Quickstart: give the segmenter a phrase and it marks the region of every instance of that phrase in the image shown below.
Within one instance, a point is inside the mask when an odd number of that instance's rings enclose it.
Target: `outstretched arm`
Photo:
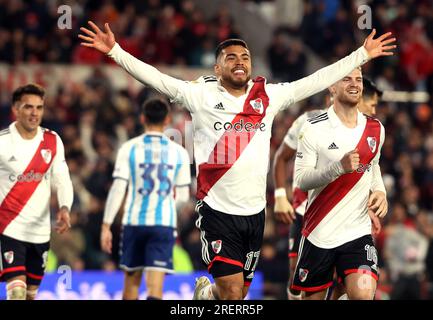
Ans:
[[[396,48],[396,45],[392,44],[397,40],[394,38],[390,38],[391,32],[384,34],[376,39],[374,37],[376,33],[375,28],[365,40],[363,46],[344,58],[335,63],[321,69],[309,76],[293,82],[289,84],[291,86],[293,94],[293,103],[297,102],[317,93],[327,88],[348,74],[354,69],[360,66],[369,60],[379,57],[393,55],[392,49]]]
[[[85,35],[80,34],[78,37],[83,40],[81,45],[98,50],[114,59],[116,63],[124,69],[136,79],[141,82],[151,87],[172,99],[178,98],[183,88],[187,85],[186,82],[169,76],[160,72],[156,68],[141,61],[122,49],[116,41],[113,33],[110,28],[108,23],[104,23],[104,31],[91,21],[88,21],[89,24],[92,30],[82,27],[80,29]]]

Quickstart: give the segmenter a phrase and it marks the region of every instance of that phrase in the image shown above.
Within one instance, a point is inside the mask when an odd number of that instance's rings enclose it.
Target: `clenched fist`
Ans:
[[[340,162],[341,163],[345,173],[350,173],[358,169],[358,168],[360,164],[360,158],[357,147],[355,149],[349,152],[344,155]]]

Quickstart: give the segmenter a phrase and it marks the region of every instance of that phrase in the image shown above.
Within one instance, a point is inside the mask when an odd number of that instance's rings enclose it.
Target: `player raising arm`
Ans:
[[[263,236],[267,170],[269,161],[271,129],[274,116],[285,108],[326,88],[346,75],[353,69],[373,58],[392,55],[394,38],[388,33],[374,39],[375,31],[370,34],[360,48],[337,62],[295,82],[279,84],[267,84],[263,77],[251,78],[252,68],[250,52],[246,43],[239,39],[228,39],[219,44],[215,52],[214,76],[204,76],[195,81],[189,82],[176,79],[160,72],[155,68],[135,58],[120,47],[106,22],[102,31],[93,22],[89,22],[91,29],[80,28],[84,34],[78,36],[84,41],[81,45],[96,49],[108,55],[136,79],[166,95],[172,100],[185,106],[192,115],[194,131],[194,147],[197,170],[197,226],[200,230],[202,243],[202,259],[215,280],[215,286],[205,276],[197,280],[194,299],[243,299],[246,295],[259,259]]]

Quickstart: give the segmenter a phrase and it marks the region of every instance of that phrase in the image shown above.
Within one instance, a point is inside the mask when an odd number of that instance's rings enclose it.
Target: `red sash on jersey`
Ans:
[[[203,199],[214,185],[233,165],[238,159],[255,134],[255,131],[241,131],[231,130],[224,133],[217,142],[209,156],[208,161],[199,165],[199,171],[197,179],[197,199]],[[260,125],[266,114],[266,110],[269,104],[269,98],[266,93],[265,88],[265,79],[262,77],[258,77],[253,80],[254,84],[244,104],[243,111],[235,116],[231,123],[233,125],[242,121],[244,123],[250,123],[253,125]]]
[[[344,174],[326,186],[308,207],[304,216],[304,222],[302,234],[307,237],[314,229],[337,204],[342,200],[361,178],[365,170],[359,170],[360,172],[356,171],[346,174]],[[378,152],[380,140],[380,124],[377,120],[368,117],[365,129],[361,138],[357,146],[360,157],[360,164],[369,164]]]
[[[32,195],[42,179],[38,181],[33,180],[31,181],[17,181],[6,196],[0,206],[0,233],[1,235],[8,225],[17,217]],[[56,154],[56,136],[52,133],[48,131],[44,131],[43,138],[35,154],[27,167],[23,173],[25,175],[33,171],[34,174],[41,174],[43,177],[48,170]]]
[[[308,195],[308,193],[303,191],[299,188],[296,187],[293,191],[293,207],[295,210],[302,205],[303,202],[307,199]]]

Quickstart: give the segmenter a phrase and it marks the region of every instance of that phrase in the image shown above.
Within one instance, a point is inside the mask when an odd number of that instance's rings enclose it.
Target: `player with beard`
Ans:
[[[109,56],[136,79],[164,94],[172,100],[186,107],[191,114],[194,128],[194,152],[197,169],[197,226],[200,230],[202,246],[202,259],[215,280],[213,285],[206,276],[196,280],[194,299],[243,299],[247,294],[259,257],[263,236],[266,201],[266,181],[269,158],[271,130],[273,119],[278,112],[328,87],[343,77],[353,69],[373,58],[392,55],[394,38],[388,33],[374,39],[375,30],[366,38],[364,45],[345,58],[302,79],[290,83],[268,84],[263,77],[251,78],[252,67],[250,50],[245,42],[239,39],[227,39],[217,46],[215,54],[214,76],[204,76],[194,81],[182,81],[161,73],[155,68],[137,59],[123,50],[116,42],[114,35],[106,22],[103,32],[93,22],[89,22],[91,29],[80,28],[85,35],[79,35],[83,46],[94,48]]]
[[[378,278],[378,267],[377,254],[371,234],[371,222],[368,211],[371,210],[375,216],[382,218],[386,215],[388,206],[386,198],[386,193],[379,166],[380,151],[385,137],[384,128],[378,120],[365,115],[358,111],[357,107],[361,98],[363,85],[361,69],[357,68],[330,87],[334,103],[327,112],[308,120],[301,129],[295,165],[295,181],[301,190],[308,191],[308,201],[305,213],[298,260],[292,287],[295,290],[306,291],[306,299],[323,299],[332,283],[334,268],[343,282],[349,299],[373,299]]]

